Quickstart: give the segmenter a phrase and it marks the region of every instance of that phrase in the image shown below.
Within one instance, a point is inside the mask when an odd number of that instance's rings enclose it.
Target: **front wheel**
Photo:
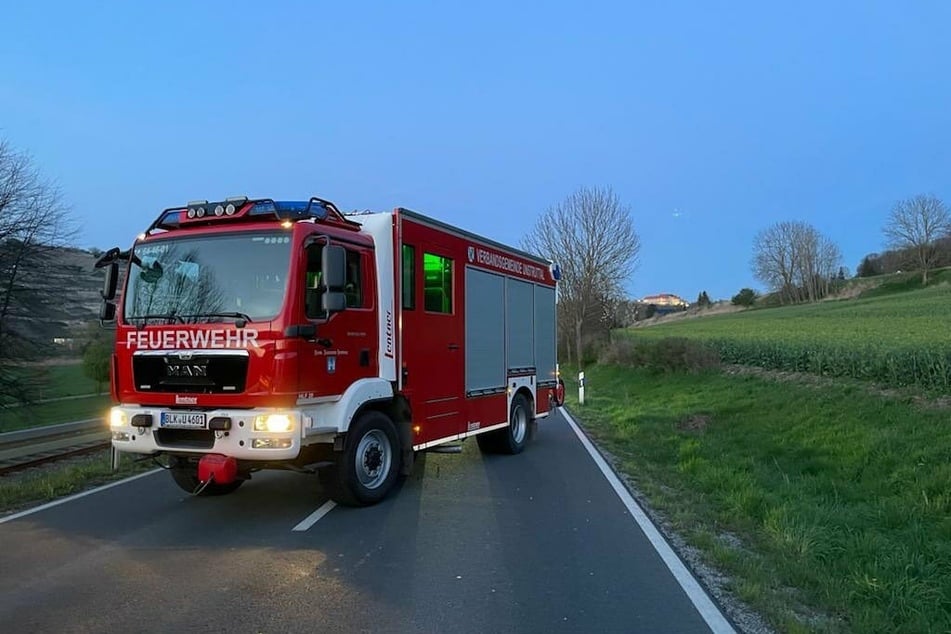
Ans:
[[[215,496],[228,494],[240,487],[245,480],[239,479],[227,484],[218,484],[213,481],[202,487],[198,477],[198,463],[185,457],[173,456],[170,462],[169,470],[174,481],[180,488],[190,494],[198,492],[198,496]]]
[[[333,500],[346,506],[365,506],[377,503],[387,495],[396,481],[400,466],[401,454],[398,437],[392,421],[383,413],[376,411],[368,411],[361,415],[354,423],[348,432],[344,452],[337,457],[336,464],[320,471],[321,480]]]

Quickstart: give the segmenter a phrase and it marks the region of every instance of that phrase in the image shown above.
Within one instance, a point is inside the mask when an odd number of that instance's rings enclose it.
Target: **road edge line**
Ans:
[[[152,470],[113,482],[85,491],[52,501],[36,507],[22,511],[0,518],[0,524],[8,522],[51,508],[121,485],[163,471],[160,467]]]
[[[736,630],[686,565],[676,553],[637,502],[612,468],[566,409],[561,407],[561,412],[571,428],[631,515],[655,550],[706,623],[715,634],[736,634]]]
[[[336,507],[336,502],[329,500],[299,523],[292,529],[292,532],[301,532],[306,531],[311,528],[314,524]]]

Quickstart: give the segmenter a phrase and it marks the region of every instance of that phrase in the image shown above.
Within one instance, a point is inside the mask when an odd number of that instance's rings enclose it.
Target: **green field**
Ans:
[[[951,433],[944,398],[951,390],[951,270],[938,273],[935,284],[922,289],[915,275],[897,275],[872,281],[859,298],[660,321],[654,325],[614,332],[601,361],[617,363],[586,368],[589,405],[577,410],[600,445],[610,451],[651,504],[716,568],[727,573],[729,589],[760,611],[782,632],[912,632],[951,631]],[[791,372],[752,373],[717,370],[718,358],[723,362]],[[808,373],[825,376],[857,380],[809,380]],[[914,387],[910,390],[883,390],[879,387]]]
[[[912,385],[939,392],[951,390],[951,285],[942,284],[918,290],[886,294],[882,289],[871,291],[863,298],[747,311],[698,318],[662,321],[653,326],[619,331],[614,335],[641,338],[683,337],[703,340],[716,348],[725,362],[752,365],[773,369],[870,380],[896,387]]]
[[[96,382],[90,379],[83,373],[82,363],[62,365],[53,365],[46,368],[46,382],[41,388],[37,399],[45,399],[71,396],[96,394],[97,388]],[[98,387],[107,392],[109,387],[107,382]]]
[[[616,457],[616,467],[628,475],[653,509],[660,511],[675,531],[703,553],[705,561],[726,575],[726,588],[763,614],[781,632],[951,632],[951,431],[946,410],[923,407],[879,394],[858,382],[814,384],[742,374],[657,372],[603,365],[586,367],[586,406],[571,404],[577,387],[569,380],[569,405],[600,446]],[[565,377],[575,376],[572,368],[565,368]]]
[[[32,394],[33,403],[26,405],[10,405],[0,408],[0,433],[37,426],[82,420],[104,416],[112,400],[108,395],[90,396],[96,392],[96,383],[83,374],[81,363],[69,364],[28,366],[21,369],[23,373],[31,377],[35,384]],[[108,390],[108,385],[102,385],[103,389]]]
[[[18,407],[0,409],[0,433],[46,425],[98,418],[107,419],[108,411],[112,402],[110,396],[106,395],[62,400]]]
[[[97,385],[94,381],[85,376],[82,364],[78,360],[61,363],[51,364],[32,364],[19,367],[14,370],[32,385],[30,399],[36,401],[73,396],[84,396],[96,393]],[[108,383],[101,386],[104,391],[108,391]]]

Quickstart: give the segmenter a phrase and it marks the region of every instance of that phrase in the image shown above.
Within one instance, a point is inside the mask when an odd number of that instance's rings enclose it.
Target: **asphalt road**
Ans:
[[[334,508],[306,530],[292,530],[326,502],[315,477],[281,472],[260,473],[231,496],[197,499],[183,494],[164,472],[151,475],[0,524],[0,628],[5,632],[527,632],[710,632],[709,627],[564,419],[558,416],[542,421],[534,443],[520,456],[482,456],[473,440],[460,455],[429,454],[395,494],[374,508]]]

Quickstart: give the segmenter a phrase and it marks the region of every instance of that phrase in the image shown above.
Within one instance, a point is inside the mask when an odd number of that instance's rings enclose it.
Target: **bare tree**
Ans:
[[[787,221],[774,224],[758,233],[754,241],[753,270],[755,276],[772,290],[778,292],[782,302],[816,301],[828,294],[831,282],[841,264],[841,253],[837,245],[809,224],[801,221]]]
[[[934,267],[938,256],[937,241],[951,233],[951,216],[945,204],[935,196],[920,195],[896,203],[883,230],[890,246],[897,249],[907,249],[913,254],[914,264],[922,272],[922,285],[927,284],[929,271]]]
[[[28,389],[21,372],[15,370],[15,364],[35,354],[40,345],[25,327],[16,328],[16,320],[31,317],[31,310],[64,290],[52,288],[46,282],[46,271],[49,260],[47,249],[64,244],[71,236],[69,213],[56,186],[42,178],[27,154],[15,151],[6,141],[0,141],[0,400],[25,400]]]
[[[523,246],[528,250],[551,259],[561,267],[562,277],[558,291],[560,331],[567,339],[568,361],[572,356],[572,347],[577,362],[582,365],[584,338],[592,327],[604,321],[617,301],[623,298],[623,284],[635,268],[640,249],[640,240],[634,228],[629,209],[609,187],[584,187],[571,194],[560,203],[550,208],[539,217],[530,233],[523,240]]]

